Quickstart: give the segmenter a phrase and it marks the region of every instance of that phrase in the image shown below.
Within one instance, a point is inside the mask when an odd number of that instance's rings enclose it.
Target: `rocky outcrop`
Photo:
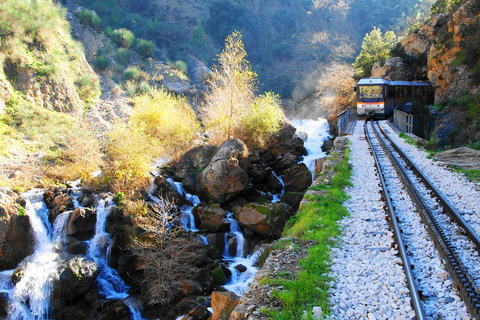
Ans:
[[[240,225],[253,231],[258,234],[268,238],[276,238],[280,237],[286,222],[294,213],[291,207],[284,203],[278,202],[274,203],[250,203],[235,209],[234,214]]]
[[[459,148],[453,149],[437,153],[434,155],[434,159],[439,161],[445,165],[449,165],[461,168],[465,170],[480,170],[480,151],[466,147],[461,147]]]
[[[201,173],[210,163],[218,148],[210,145],[202,145],[188,151],[182,157],[174,166],[176,170],[174,177],[175,180],[182,181],[184,189],[193,194],[199,194],[200,190],[198,182],[198,178]]]
[[[167,178],[167,175],[158,175],[154,180],[154,184],[156,188],[155,191],[156,195],[160,198],[168,199],[171,202],[178,206],[185,204],[185,200],[182,193],[180,193],[175,184],[172,180]]]
[[[53,308],[60,311],[67,303],[84,294],[89,290],[100,272],[99,266],[90,258],[83,256],[73,256],[65,261],[59,268],[58,276],[56,278],[53,282],[52,299]]]
[[[300,163],[302,164],[297,164],[291,167],[285,171],[283,180],[286,192],[303,192],[311,185],[313,177],[312,173],[310,171],[304,163]]]
[[[35,242],[28,216],[9,212],[4,208],[0,206],[0,270],[6,270],[15,268],[24,258],[32,254],[34,250],[34,244]]]
[[[212,205],[200,205],[195,208],[194,214],[198,219],[199,223],[199,227],[205,230],[210,233],[215,233],[224,232],[228,231],[230,227],[230,223],[227,219],[227,214],[217,203]]]
[[[49,219],[50,223],[54,222],[57,216],[65,211],[74,209],[73,198],[68,195],[66,190],[61,188],[52,188],[44,192],[44,201],[46,205],[49,210]]]
[[[249,166],[248,155],[248,151],[246,145],[237,139],[227,141],[222,144],[206,169],[202,173],[199,180],[202,192],[211,202],[222,204],[240,192],[244,191],[248,187],[249,179],[247,172]]]
[[[224,319],[228,318],[231,313],[239,303],[239,297],[235,293],[231,292],[212,292],[212,301],[211,303],[213,311],[212,320],[217,320]]]
[[[410,71],[408,67],[404,62],[402,58],[398,57],[390,58],[383,66],[379,63],[381,62],[377,62],[373,65],[372,72],[372,77],[383,78],[389,80],[407,81],[411,80],[412,76]]]
[[[74,237],[79,240],[82,241],[92,238],[95,232],[95,227],[97,216],[93,209],[86,209],[78,208],[73,211],[70,214],[66,224],[66,235],[69,236]]]
[[[470,26],[476,26],[480,17],[480,8],[476,0],[468,0],[454,12],[450,14],[441,13],[431,18],[426,24],[422,25],[419,29],[405,37],[401,42],[406,54],[415,59],[425,59],[428,64],[428,78],[435,89],[435,104],[449,100],[457,100],[466,92],[476,93],[478,90],[478,85],[473,85],[469,78],[469,72],[466,65],[458,62],[459,53],[465,49],[464,45],[471,33]]]

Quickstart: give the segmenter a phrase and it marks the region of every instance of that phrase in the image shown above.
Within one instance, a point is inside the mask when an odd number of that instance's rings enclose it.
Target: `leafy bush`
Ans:
[[[87,9],[83,9],[78,12],[78,15],[81,23],[85,25],[88,25],[92,27],[96,30],[99,31],[101,28],[101,18],[93,11]]]
[[[100,92],[100,85],[99,81],[97,77],[91,74],[85,74],[78,80],[80,96],[84,101],[88,102],[92,101]]]
[[[241,123],[243,129],[242,139],[249,145],[254,144],[263,145],[268,138],[279,130],[280,126],[285,120],[285,116],[280,106],[280,101],[279,96],[271,92],[268,92],[257,98],[255,102],[250,107],[246,115],[242,118]]]
[[[128,97],[133,97],[136,95],[138,87],[135,81],[129,80],[125,82],[124,87]]]
[[[130,66],[124,71],[124,75],[123,76],[124,80],[137,80],[141,77],[141,73],[139,68],[134,66]]]
[[[119,62],[119,63],[123,65],[127,65],[130,59],[130,51],[127,49],[123,48],[119,48],[115,54],[115,60]]]
[[[150,166],[155,155],[159,155],[156,148],[148,142],[148,138],[136,127],[118,124],[107,136],[106,148],[107,160],[104,170],[103,183],[114,192],[131,192],[146,187],[150,180],[149,175]]]
[[[134,42],[135,38],[134,34],[129,30],[124,28],[120,28],[122,29],[116,29],[112,31],[111,36],[112,40],[119,46],[124,47],[122,48],[127,48],[131,47]]]
[[[196,117],[189,104],[185,98],[177,97],[163,89],[155,89],[148,93],[139,96],[134,99],[134,111],[130,119],[130,124],[140,130],[152,143],[162,147],[165,153],[173,155],[183,151],[190,146],[197,134],[199,127]]]
[[[138,39],[136,47],[137,52],[142,55],[146,57],[149,57],[153,55],[154,45],[151,41],[146,40],[142,39]]]
[[[108,57],[105,55],[98,55],[94,60],[94,66],[100,71],[102,71],[108,68],[110,64],[109,61]]]

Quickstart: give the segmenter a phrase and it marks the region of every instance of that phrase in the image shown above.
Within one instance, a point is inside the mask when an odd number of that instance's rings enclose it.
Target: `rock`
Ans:
[[[280,200],[282,202],[290,206],[295,211],[297,211],[301,202],[304,197],[304,193],[302,192],[285,192],[282,196]]]
[[[60,267],[58,277],[53,281],[52,296],[51,298],[54,309],[59,310],[66,306],[67,303],[82,295],[88,291],[94,282],[100,272],[98,265],[90,258],[83,256],[77,255],[66,260]]]
[[[206,235],[209,244],[217,249],[218,252],[223,253],[225,250],[225,233],[210,233]]]
[[[404,63],[402,58],[398,57],[395,57],[388,60],[383,66],[378,62],[375,63],[372,69],[372,77],[381,78],[388,80],[408,81],[411,77],[411,73],[406,64]]]
[[[267,184],[271,189],[276,191],[279,192],[283,189],[283,185],[279,178],[272,172],[270,172],[267,177]]]
[[[296,137],[286,140],[278,142],[280,143],[275,144],[273,148],[271,150],[272,153],[275,157],[284,156],[288,153],[291,153],[297,156],[307,155],[308,153],[304,146],[304,142],[300,137]]]
[[[207,231],[212,233],[225,232],[229,231],[230,223],[227,219],[227,213],[217,204],[210,205],[199,205],[194,208],[194,213],[199,219],[201,229],[206,229]]]
[[[227,277],[224,270],[221,265],[217,265],[216,267],[212,269],[209,273],[209,275],[212,281],[212,286],[214,287],[220,285],[225,285],[227,282]]]
[[[294,213],[291,207],[284,203],[278,202],[276,203],[264,203],[266,204],[252,203],[248,204],[234,210],[234,214],[240,225],[268,238],[277,238],[281,236],[285,224]]]
[[[9,316],[8,315],[10,307],[9,305],[10,305],[9,301],[8,294],[4,292],[1,292],[0,295],[0,318],[5,319]]]
[[[235,293],[231,292],[212,292],[212,300],[211,304],[213,309],[213,313],[212,320],[228,319],[228,318],[231,313],[240,302],[239,297]]]
[[[298,157],[291,153],[288,153],[283,156],[279,156],[277,157],[272,165],[276,172],[283,172],[284,170],[289,168],[298,163]]]
[[[199,83],[199,84],[203,83],[211,76],[212,72],[209,68],[205,66],[205,64],[194,56],[190,54],[187,55],[188,72],[190,76],[190,79],[195,83]]]
[[[197,282],[195,281],[185,281],[181,286],[181,292],[184,296],[188,296],[201,295],[204,293],[203,290],[202,286]]]
[[[433,158],[441,162],[445,165],[450,165],[459,167],[465,170],[480,170],[480,151],[466,147],[462,147],[454,149],[436,153]]]
[[[163,175],[158,175],[160,176],[155,177],[154,182],[156,189],[155,194],[160,198],[164,198],[168,199],[177,206],[181,206],[185,204],[185,199],[182,193],[180,193],[175,184],[172,180]]]
[[[88,250],[88,246],[87,242],[80,241],[77,239],[72,237],[68,237],[67,240],[66,251],[71,254],[76,255],[84,255],[86,254]]]
[[[232,320],[241,320],[248,319],[248,318],[255,306],[248,304],[242,302],[242,303],[237,305],[234,310],[231,314],[229,319]]]
[[[202,145],[190,150],[184,154],[180,160],[175,164],[176,170],[174,177],[177,180],[182,181],[184,189],[193,194],[199,194],[200,192],[197,181],[199,175],[209,164],[218,149],[217,147],[208,145]]]
[[[235,266],[235,269],[239,271],[241,273],[245,272],[247,269],[247,267],[241,264],[239,264]]]
[[[80,205],[84,207],[96,207],[97,203],[97,199],[93,193],[82,193],[77,199]]]
[[[59,214],[65,211],[74,209],[73,198],[67,195],[67,190],[59,188],[51,189],[44,192],[44,201],[48,209],[50,209],[48,218],[52,225]]]
[[[130,320],[132,319],[130,311],[128,307],[123,300],[116,300],[110,299],[108,300],[100,301],[100,305],[98,307],[100,310],[100,314],[95,319],[110,320]]]
[[[73,211],[70,214],[66,224],[66,235],[69,236],[74,237],[81,241],[87,240],[93,237],[95,231],[95,227],[97,216],[95,212],[91,209],[78,208]]]
[[[28,216],[21,216],[15,213],[10,213],[4,208],[0,207],[0,270],[6,270],[15,268],[24,258],[32,254],[33,254],[35,241],[33,236],[32,229]]]
[[[200,176],[200,184],[202,193],[208,197],[212,202],[222,204],[240,192],[246,190],[249,180],[247,172],[249,166],[248,157],[248,150],[244,143],[237,139],[233,139],[223,143],[218,150],[208,166]]]
[[[251,166],[248,172],[249,177],[251,178],[251,182],[254,184],[263,184],[273,169],[265,165],[258,163]]]
[[[188,313],[189,314],[185,316],[181,319],[184,320],[208,320],[211,315],[211,313],[209,312],[207,307],[203,306],[197,306],[197,307]]]
[[[308,169],[304,163],[300,163],[302,164],[297,164],[291,167],[285,171],[283,179],[286,192],[304,192],[312,183],[313,176],[309,169]]]

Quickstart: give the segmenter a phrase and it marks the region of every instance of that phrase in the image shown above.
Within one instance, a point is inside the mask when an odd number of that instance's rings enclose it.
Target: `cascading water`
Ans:
[[[128,299],[128,290],[129,288],[114,269],[110,267],[108,263],[110,252],[111,238],[105,229],[108,216],[110,210],[114,204],[111,199],[104,200],[102,199],[98,202],[97,209],[97,219],[95,227],[95,235],[89,242],[89,247],[87,255],[92,258],[100,268],[100,273],[96,280],[97,286],[100,294],[105,296],[108,299],[124,299],[124,303],[129,307],[133,320],[142,319],[141,312],[141,308],[133,299]]]
[[[278,194],[274,194],[271,202],[274,203],[280,201],[280,200],[284,193],[284,183],[282,178],[283,176],[281,177],[276,174],[275,171],[272,171],[272,175],[276,178],[277,178],[280,183],[282,187],[282,189],[280,193]]]
[[[254,254],[244,258],[244,246],[245,240],[240,228],[237,220],[233,217],[233,213],[229,212],[227,214],[227,219],[230,223],[230,234],[235,237],[236,246],[235,255],[232,255],[229,247],[228,234],[225,235],[225,246],[224,259],[228,264],[228,268],[232,274],[230,281],[223,287],[226,289],[233,292],[239,296],[248,289],[249,284],[252,282],[258,269],[253,266],[256,261],[257,254]]]
[[[297,130],[295,134],[298,137],[302,138],[304,141],[304,147],[308,150],[308,155],[304,157],[303,162],[312,172],[315,170],[315,160],[323,157],[326,155],[321,149],[321,147],[325,141],[329,139],[329,126],[327,120],[318,118],[320,119],[315,120],[307,119],[295,119],[291,120],[291,123]]]
[[[52,231],[48,219],[48,210],[43,201],[43,191],[38,190],[34,190],[24,194],[26,205],[25,209],[30,221],[35,240],[34,254],[28,257],[22,262],[24,265],[23,276],[19,282],[11,289],[9,299],[12,303],[8,319],[48,319],[51,312],[50,297],[53,283],[59,263],[59,255],[55,249],[55,241],[62,240],[61,235],[66,219],[61,219],[63,224],[59,223],[55,224]],[[53,233],[56,238],[51,238]]]
[[[62,255],[61,251],[62,245],[66,243],[66,223],[71,211],[64,212],[57,216],[52,226],[48,220],[48,209],[43,200],[43,190],[32,190],[22,195],[26,201],[25,211],[29,218],[35,240],[34,253],[23,261],[23,275],[20,281],[14,286],[11,281],[14,270],[0,271],[0,292],[7,294],[10,304],[8,319],[49,319],[52,311],[50,298],[54,279],[58,276],[57,271],[62,261]],[[97,220],[94,238],[89,241],[89,249],[87,255],[97,263],[101,271],[96,280],[99,292],[108,299],[124,299],[124,303],[129,307],[133,320],[141,320],[141,308],[134,298],[129,298],[127,292],[128,288],[115,270],[107,264],[111,239],[105,231],[106,220],[113,202],[100,200],[97,209]],[[74,190],[73,195],[73,203],[78,206],[77,198],[79,194]]]

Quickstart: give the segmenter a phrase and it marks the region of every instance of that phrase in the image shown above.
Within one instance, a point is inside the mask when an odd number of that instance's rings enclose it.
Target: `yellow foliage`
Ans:
[[[130,119],[129,125],[136,128],[153,143],[158,144],[167,155],[174,155],[188,148],[198,133],[199,125],[194,112],[185,98],[176,96],[167,92],[164,88],[153,90],[134,99],[134,112]]]
[[[107,163],[104,172],[104,183],[109,184],[111,188],[114,192],[127,191],[132,191],[144,186],[148,183],[150,166],[155,156],[159,155],[159,147],[154,145],[149,141],[148,137],[135,127],[124,125],[117,125],[108,135],[106,146],[106,150],[108,157]]]
[[[241,121],[242,135],[243,140],[250,144],[256,144],[262,147],[268,138],[279,130],[281,125],[285,120],[286,118],[283,111],[280,106],[280,101],[279,96],[271,92],[268,92],[257,98],[255,102],[250,106],[247,112]]]

